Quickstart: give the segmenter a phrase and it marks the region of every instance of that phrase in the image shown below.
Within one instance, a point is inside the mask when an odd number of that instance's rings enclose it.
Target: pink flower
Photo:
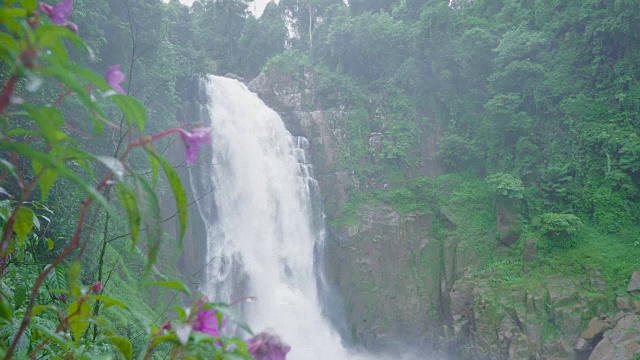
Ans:
[[[286,360],[286,355],[290,350],[290,346],[282,342],[278,336],[264,332],[255,336],[247,341],[248,349],[249,354],[253,356],[255,360]]]
[[[124,95],[126,92],[120,85],[125,79],[125,75],[120,69],[120,65],[114,65],[109,67],[105,75],[105,79],[108,84],[117,92]]]
[[[90,290],[90,292],[92,292],[96,294],[100,294],[104,288],[104,285],[100,282],[95,282],[97,283],[93,284]]]
[[[190,132],[182,129],[178,129],[186,148],[186,159],[187,163],[193,163],[197,159],[200,145],[206,145],[211,143],[211,128],[198,128],[193,130]]]
[[[59,3],[52,6],[48,4],[40,2],[39,6],[40,10],[44,12],[51,20],[54,24],[59,25],[63,25],[75,32],[77,32],[78,28],[76,24],[67,20],[67,19],[71,14],[73,10],[73,0],[64,0]]]
[[[172,329],[172,325],[170,321],[168,320],[166,320],[163,324],[160,330],[170,330]]]
[[[198,313],[192,327],[192,330],[201,332],[210,335],[214,337],[220,337],[220,328],[216,311],[211,309],[206,309],[208,310],[203,310]],[[223,320],[222,326],[224,326],[224,322]]]

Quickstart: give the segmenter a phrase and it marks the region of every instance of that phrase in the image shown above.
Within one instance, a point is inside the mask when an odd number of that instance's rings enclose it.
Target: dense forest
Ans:
[[[459,279],[489,282],[483,299],[499,307],[505,295],[540,288],[552,274],[592,282],[584,297],[591,299],[577,320],[578,335],[593,317],[615,315],[623,301],[639,301],[637,293],[627,293],[628,280],[640,265],[640,2],[632,0],[349,0],[282,0],[268,3],[259,19],[252,14],[247,0],[196,0],[190,8],[174,0],[75,0],[70,18],[87,48],[73,47],[75,37],[51,30],[51,34],[68,39],[48,46],[55,55],[61,48],[83,68],[101,74],[117,63],[126,76],[122,90],[146,109],[145,133],[152,134],[179,126],[190,129],[202,126],[203,119],[182,118],[179,108],[196,80],[206,74],[226,75],[249,82],[257,77],[286,82],[301,95],[298,111],[336,114],[337,158],[330,171],[347,173],[346,199],[324,194],[330,240],[339,244],[372,204],[383,204],[402,216],[433,216],[427,236],[440,240],[434,251],[443,254],[435,263],[414,263],[420,279],[434,267],[447,271],[448,238],[477,250],[472,271],[436,282],[450,293]],[[123,130],[138,105],[105,103],[103,122],[82,96],[69,97],[76,77],[94,83],[99,81],[72,66],[64,67],[71,75],[33,70],[9,44],[31,20],[46,17],[42,7],[35,9],[36,1],[5,1],[0,15],[3,92],[0,137],[3,171],[0,181],[0,221],[3,225],[0,354],[51,357],[58,353],[85,358],[112,353],[114,345],[126,358],[177,355],[177,345],[153,345],[168,309],[193,295],[177,278],[187,283],[193,274],[181,274],[171,265],[180,242],[165,231],[163,245],[144,237],[139,250],[134,246],[142,223],[132,215],[126,189],[99,188],[103,200],[117,212],[91,210],[91,228],[85,244],[73,254],[87,252],[79,271],[70,258],[48,275],[45,287],[35,292],[40,307],[22,342],[12,343],[22,321],[35,311],[28,297],[42,270],[64,252],[76,229],[86,191],[73,185],[74,178],[63,176],[39,176],[43,159],[14,147],[10,137],[48,151],[59,140],[29,140],[34,128],[17,102],[3,98],[10,83],[20,100],[43,108],[54,103],[69,124],[61,132],[78,138],[76,145],[100,156],[121,157],[132,134]],[[159,203],[175,195],[181,217],[187,200],[180,197],[171,168],[134,151],[126,165],[136,183],[152,184]],[[427,317],[447,329],[429,332],[443,351],[465,358],[492,358],[484,350],[463,352],[455,348],[450,300],[438,299]],[[85,287],[76,308],[90,304],[85,320],[62,336],[58,321],[67,304],[58,287],[77,293],[75,281]],[[69,169],[82,172],[87,184],[101,179],[93,174],[114,170],[112,162],[81,157]],[[16,233],[21,246],[8,250],[14,215],[25,202],[38,223]],[[384,346],[348,323],[341,332],[346,341],[375,351]],[[34,179],[41,191],[22,199],[24,184],[9,179],[14,167],[24,167],[24,177]],[[550,304],[543,324],[545,339],[566,336],[561,317],[548,319]],[[157,208],[139,210],[157,218],[154,226],[176,215]],[[172,147],[173,141],[159,138],[155,146],[160,154]],[[111,298],[90,295],[94,284],[101,284]],[[604,289],[596,288],[591,271],[597,271],[607,284]],[[22,16],[12,11],[22,6],[40,14]],[[519,358],[508,350],[499,350],[496,358]],[[145,282],[164,285],[160,290],[140,286]],[[166,178],[156,179],[158,166],[167,172]],[[194,356],[204,349],[196,337]],[[105,327],[100,322],[101,306],[105,308]],[[15,69],[21,81],[10,82]],[[67,153],[59,159],[77,159]],[[370,312],[383,311],[370,304]],[[121,300],[130,310],[118,308]],[[178,287],[185,295],[173,294]]]

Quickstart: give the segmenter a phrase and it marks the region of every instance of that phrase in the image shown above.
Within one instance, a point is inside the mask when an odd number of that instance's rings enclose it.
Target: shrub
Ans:
[[[486,180],[494,189],[496,195],[513,199],[519,199],[523,198],[524,188],[522,180],[512,175],[504,173],[498,173],[487,176]]]

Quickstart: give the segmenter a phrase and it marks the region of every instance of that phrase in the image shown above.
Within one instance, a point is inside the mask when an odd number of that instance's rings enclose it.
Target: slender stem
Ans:
[[[108,242],[107,241],[110,216],[108,213],[104,222],[104,232],[101,251],[99,259],[98,272],[98,277],[97,281],[104,284],[102,280],[103,280],[103,273],[104,259],[106,252]],[[97,317],[99,315],[101,302],[98,300],[94,303],[93,315]],[[95,342],[97,338],[98,334],[98,327],[94,323],[93,330],[93,341]]]
[[[151,359],[155,346],[155,336],[151,338],[147,352],[145,355],[144,360],[148,360]]]
[[[107,125],[119,131],[123,130],[122,129],[121,126],[119,126],[115,124],[104,118],[95,112],[91,113],[98,119]]]
[[[5,356],[5,360],[11,359],[16,349],[17,345],[27,326],[31,320],[32,313],[39,290],[49,273],[59,265],[74,250],[79,246],[82,233],[88,211],[93,202],[93,198],[88,198],[83,201],[75,233],[71,241],[67,246],[50,265],[46,267],[36,280],[32,290],[30,300],[25,312],[24,317],[8,351]],[[108,172],[97,186],[98,191],[105,187],[112,177],[112,173]]]
[[[17,74],[13,74],[9,79],[6,84],[0,96],[0,114],[2,114],[10,103],[11,97],[15,90],[15,86],[18,80]]]
[[[60,94],[58,98],[55,101],[53,105],[55,107],[57,107],[62,101],[65,97],[73,93],[69,87],[66,91],[66,92]]]

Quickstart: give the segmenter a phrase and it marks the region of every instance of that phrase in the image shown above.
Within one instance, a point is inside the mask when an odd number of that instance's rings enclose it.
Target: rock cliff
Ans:
[[[329,226],[324,263],[327,285],[339,295],[341,311],[333,311],[339,305],[327,306],[327,314],[352,344],[375,351],[391,351],[409,346],[425,351],[435,351],[454,359],[627,359],[640,352],[637,340],[640,336],[637,314],[639,307],[629,295],[620,296],[614,306],[610,293],[611,288],[597,269],[584,268],[580,274],[570,278],[554,273],[552,263],[548,274],[534,271],[541,261],[535,239],[521,239],[521,219],[517,214],[517,204],[492,204],[488,198],[480,208],[470,207],[469,202],[459,198],[455,185],[444,183],[440,192],[448,200],[431,212],[402,212],[380,201],[370,200],[361,203],[346,216],[343,208],[359,185],[353,171],[340,163],[342,144],[345,140],[345,116],[341,110],[325,111],[314,110],[308,84],[281,75],[273,76],[262,73],[248,86],[281,115],[291,133],[309,139],[311,160],[321,189],[326,214],[329,218],[342,220]],[[441,175],[444,169],[435,156],[439,139],[439,131],[432,131],[421,145],[420,174],[433,177]],[[490,260],[503,252],[516,260],[490,265]],[[368,145],[374,148],[382,135],[372,131]],[[510,272],[517,267],[519,275]]]

